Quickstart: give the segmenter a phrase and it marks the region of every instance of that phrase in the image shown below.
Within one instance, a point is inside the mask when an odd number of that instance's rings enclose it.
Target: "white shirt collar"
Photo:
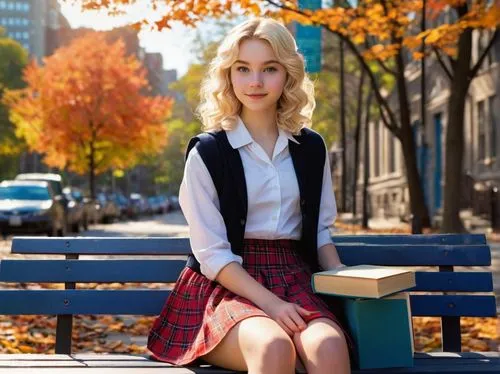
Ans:
[[[252,137],[241,118],[242,117],[237,116],[238,120],[233,130],[226,131],[228,140],[233,149],[239,148],[254,142]],[[296,143],[296,144],[300,144],[293,136],[289,131],[278,128],[279,133],[278,142],[280,138],[286,138]]]

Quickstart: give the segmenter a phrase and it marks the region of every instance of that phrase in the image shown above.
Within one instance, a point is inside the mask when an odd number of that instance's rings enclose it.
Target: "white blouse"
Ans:
[[[300,144],[289,132],[279,129],[279,134],[271,160],[260,145],[254,141],[240,117],[235,129],[227,132],[228,141],[233,148],[239,150],[245,174],[248,200],[248,210],[244,238],[265,239],[292,239],[299,240],[301,236],[301,217],[299,188],[288,146],[288,140]],[[209,172],[196,148],[192,148],[186,161],[183,180],[180,187],[179,202],[189,226],[190,242],[194,256],[199,261],[202,274],[213,281],[221,269],[234,260],[242,265],[242,257],[232,253],[220,208],[218,196]],[[317,244],[318,248],[332,242],[328,227],[334,223],[337,212],[331,177],[328,154],[327,153],[324,167],[319,219]]]

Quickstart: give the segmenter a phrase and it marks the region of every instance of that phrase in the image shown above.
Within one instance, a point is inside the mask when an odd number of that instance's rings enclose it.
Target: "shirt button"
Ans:
[[[246,220],[245,219],[241,219],[240,222],[242,226],[244,226],[246,222]]]
[[[301,199],[300,201],[300,205],[303,206],[305,205],[305,199]]]

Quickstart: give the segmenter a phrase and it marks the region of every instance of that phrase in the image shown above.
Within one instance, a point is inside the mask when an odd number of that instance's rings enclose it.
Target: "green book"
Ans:
[[[408,293],[403,292],[380,299],[363,299],[347,298],[343,299],[349,329],[356,346],[354,366],[360,369],[402,367],[412,367],[414,350],[413,331],[410,306]]]

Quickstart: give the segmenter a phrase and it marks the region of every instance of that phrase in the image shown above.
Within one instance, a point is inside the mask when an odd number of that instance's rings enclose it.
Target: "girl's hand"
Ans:
[[[302,316],[307,316],[314,312],[308,311],[297,304],[287,302],[281,300],[281,301],[270,306],[264,310],[270,317],[278,323],[289,336],[293,336],[295,333],[299,333],[304,330],[307,326]]]

